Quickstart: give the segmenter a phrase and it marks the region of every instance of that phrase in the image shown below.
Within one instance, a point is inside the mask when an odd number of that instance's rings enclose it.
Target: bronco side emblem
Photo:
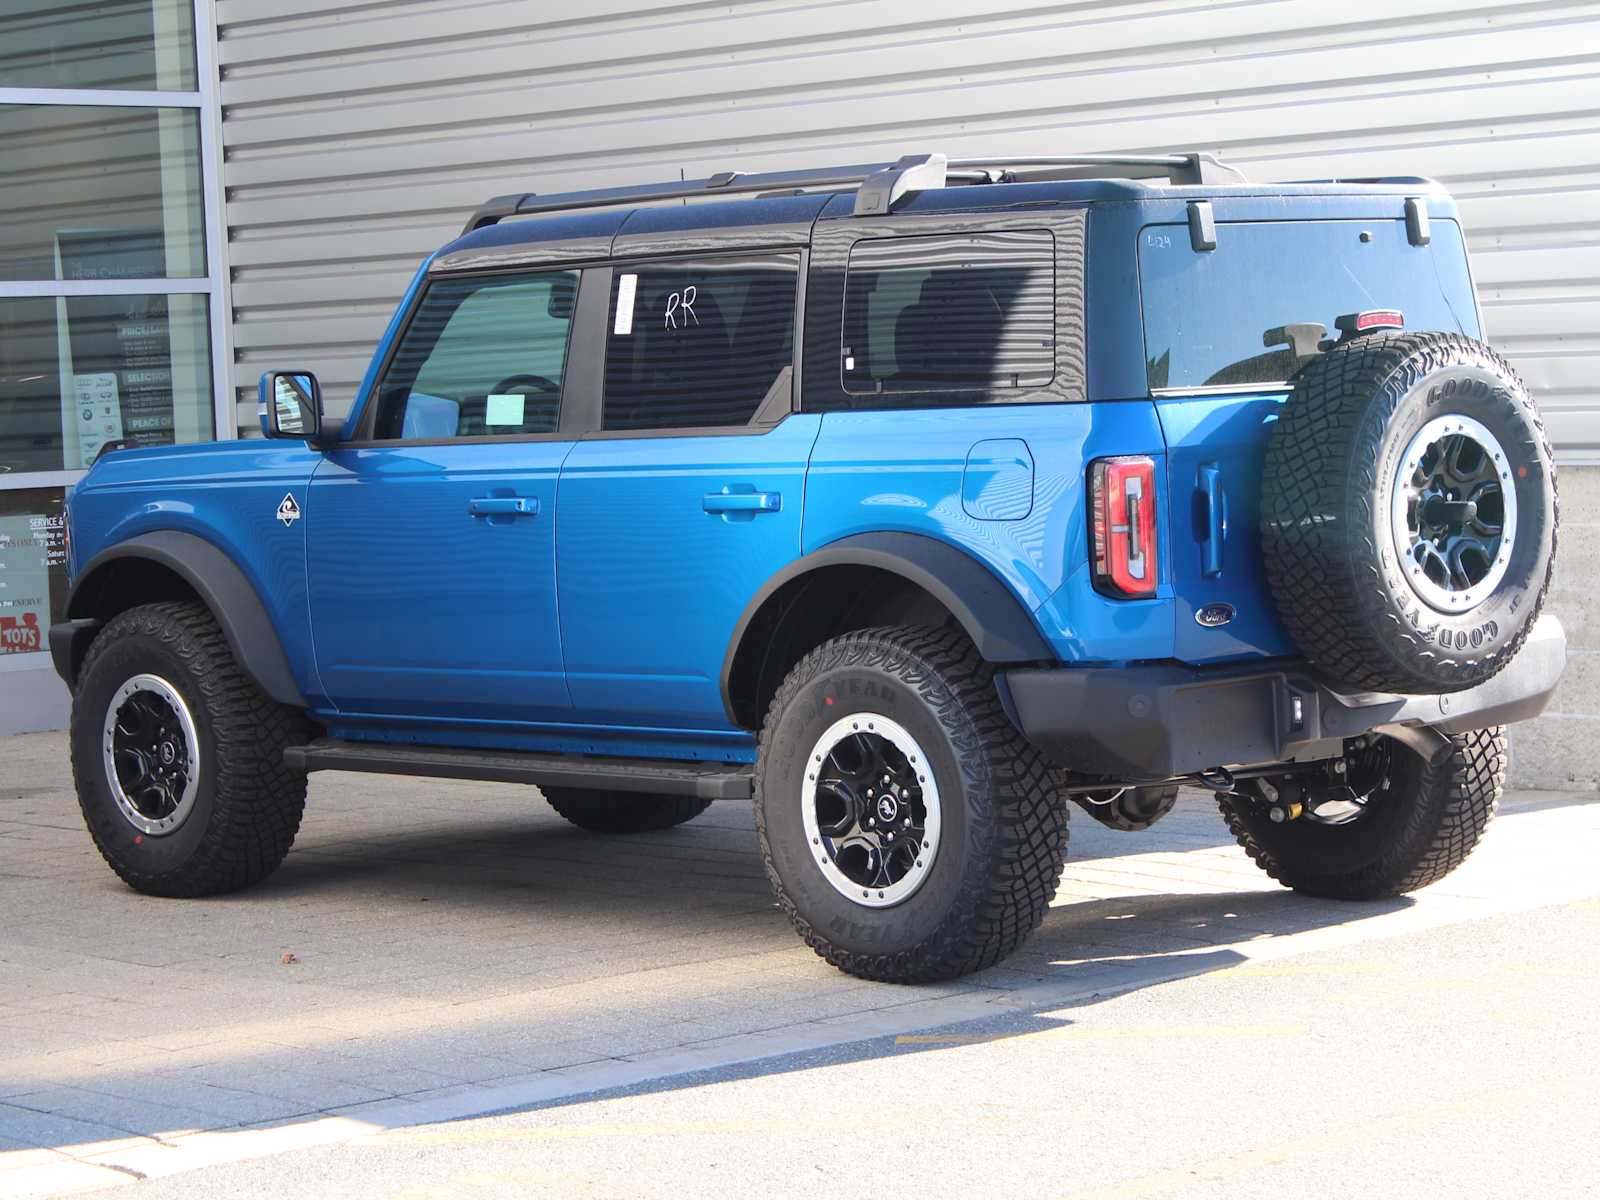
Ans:
[[[1230,604],[1218,602],[1206,605],[1197,610],[1194,615],[1194,619],[1199,625],[1209,628],[1216,628],[1228,624],[1235,617],[1235,609]]]
[[[294,522],[300,518],[301,513],[292,493],[287,493],[276,510],[276,517],[287,527],[291,526]]]

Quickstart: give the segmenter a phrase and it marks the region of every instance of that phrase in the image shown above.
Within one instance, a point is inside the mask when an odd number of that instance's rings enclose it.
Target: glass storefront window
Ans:
[[[85,469],[105,445],[140,446],[207,440],[214,436],[207,296],[198,294],[0,298],[0,488],[7,473]]]
[[[219,208],[216,80],[210,63],[208,0],[0,0],[0,680],[46,679],[48,627],[65,614],[67,553],[64,497],[104,449],[201,442],[216,437],[228,381],[213,351],[223,284],[208,251],[207,207]],[[0,734],[16,713],[0,703]]]
[[[4,0],[0,5],[0,87],[194,91],[197,83],[193,0]]]
[[[0,105],[0,175],[5,181],[5,220],[0,223],[0,280],[89,280],[206,276],[206,265],[198,109],[62,105]]]
[[[0,490],[0,656],[46,651],[46,634],[50,623],[63,617],[67,595],[67,545],[62,488]]]

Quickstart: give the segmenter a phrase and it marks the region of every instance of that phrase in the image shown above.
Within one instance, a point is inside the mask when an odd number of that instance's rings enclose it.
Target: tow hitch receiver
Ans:
[[[1370,802],[1388,787],[1394,742],[1375,734],[1347,740],[1343,757],[1312,765],[1300,771],[1277,776],[1259,776],[1242,780],[1236,793],[1266,807],[1268,818],[1275,823],[1304,820],[1327,825],[1346,824],[1360,817]]]

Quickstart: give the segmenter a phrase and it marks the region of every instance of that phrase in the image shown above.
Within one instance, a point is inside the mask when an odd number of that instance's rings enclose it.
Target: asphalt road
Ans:
[[[575,1197],[1053,1197],[1081,1198],[1346,1196],[1571,1197],[1600,1194],[1600,1035],[1592,1016],[1600,1007],[1600,901],[1590,900],[1180,979],[1109,999],[769,1060],[477,1119],[385,1132],[344,1144],[205,1169],[118,1190],[128,1200],[177,1200],[252,1195],[449,1200],[496,1196]]]

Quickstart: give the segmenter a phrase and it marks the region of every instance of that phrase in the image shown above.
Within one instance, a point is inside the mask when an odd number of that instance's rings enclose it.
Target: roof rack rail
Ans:
[[[1228,184],[1248,182],[1243,172],[1208,153],[1184,152],[1164,155],[1085,155],[951,160],[950,167],[962,169],[981,168],[1001,173],[1000,182],[1037,182],[1108,177],[1107,167],[1128,168],[1109,173],[1110,177],[1140,179],[1165,177],[1174,185]]]
[[[1207,154],[1188,152],[1169,155],[1099,155],[949,159],[937,153],[904,156],[895,162],[825,167],[794,171],[747,173],[727,170],[705,178],[546,195],[532,193],[497,196],[480,206],[465,225],[463,234],[495,224],[509,217],[725,196],[802,191],[809,188],[855,188],[854,216],[885,215],[907,193],[950,185],[1102,178],[1166,178],[1173,184],[1243,183],[1244,174]],[[1130,168],[1108,173],[1108,168]]]

